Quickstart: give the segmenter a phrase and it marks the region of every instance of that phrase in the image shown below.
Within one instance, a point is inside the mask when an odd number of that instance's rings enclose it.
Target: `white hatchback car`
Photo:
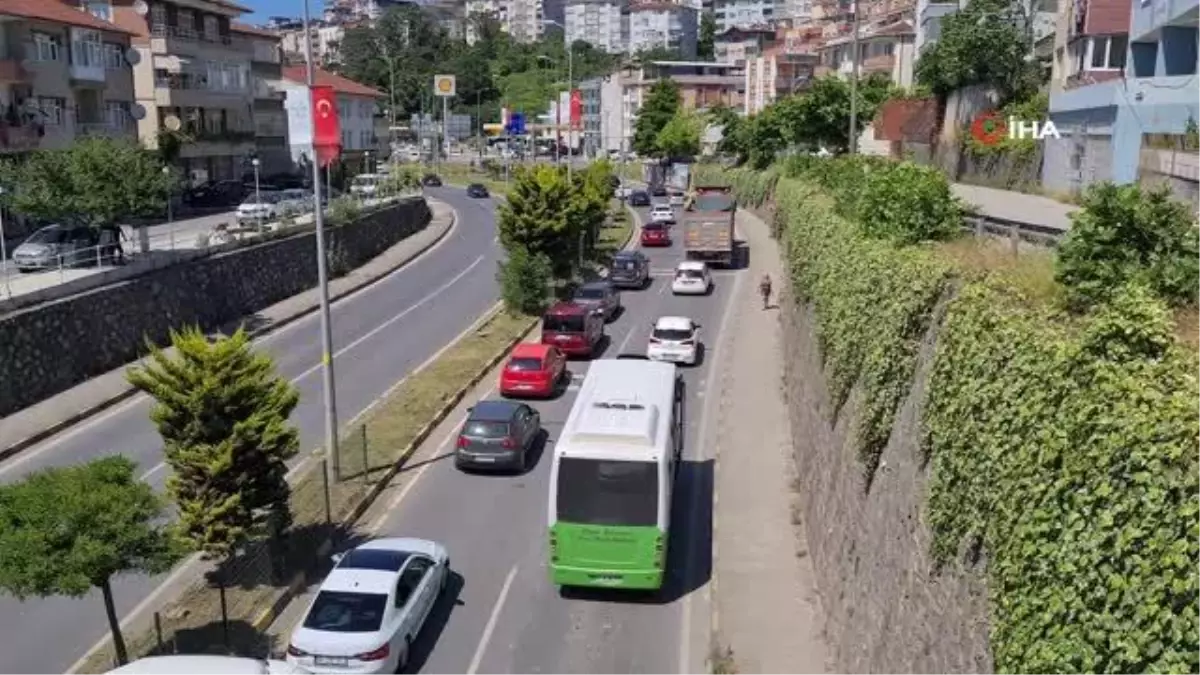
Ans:
[[[166,655],[146,657],[106,672],[130,675],[299,675],[311,672],[295,665],[280,661],[213,655]]]
[[[361,673],[394,673],[404,669],[413,645],[449,578],[449,558],[445,547],[432,541],[409,538],[386,538],[368,542],[342,555],[334,556],[337,564],[324,581],[306,612],[304,620],[293,632],[287,651],[288,662],[316,672]]]
[[[675,222],[675,213],[674,209],[670,204],[660,203],[653,206],[650,213],[651,222],[657,223],[672,224]]]
[[[676,316],[660,317],[654,324],[647,349],[647,357],[652,360],[663,361],[693,365],[697,362],[699,351],[699,326],[689,318]]]
[[[672,293],[678,295],[704,295],[709,293],[713,286],[712,276],[706,263],[699,261],[682,261],[677,265],[671,287]]]

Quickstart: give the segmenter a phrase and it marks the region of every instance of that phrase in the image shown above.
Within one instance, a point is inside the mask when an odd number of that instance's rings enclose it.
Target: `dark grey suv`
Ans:
[[[621,303],[620,294],[611,281],[592,281],[580,286],[573,295],[572,302],[586,308],[596,314],[602,315],[606,322],[614,320],[621,311]]]
[[[495,469],[509,469],[522,470],[528,467],[530,452],[541,432],[540,413],[525,403],[505,400],[482,400],[471,408],[456,440],[455,463],[458,468]]]
[[[615,287],[622,288],[642,289],[650,282],[650,268],[649,261],[643,253],[636,251],[626,251],[615,254],[610,269],[609,279]]]

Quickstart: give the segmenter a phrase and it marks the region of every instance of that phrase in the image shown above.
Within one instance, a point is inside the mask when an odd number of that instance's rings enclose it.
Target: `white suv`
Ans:
[[[656,223],[673,224],[675,220],[674,208],[668,204],[657,204],[652,207],[650,215],[652,222]]]
[[[663,361],[693,365],[697,364],[699,351],[699,325],[687,317],[668,316],[659,318],[654,325],[647,349],[647,356],[650,360]]]

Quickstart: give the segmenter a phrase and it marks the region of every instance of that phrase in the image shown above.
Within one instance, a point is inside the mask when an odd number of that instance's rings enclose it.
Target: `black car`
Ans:
[[[540,414],[528,404],[506,400],[482,400],[471,408],[458,436],[455,453],[455,464],[459,469],[474,468],[486,468],[522,470],[528,467],[531,449],[541,432]]]
[[[226,180],[222,181],[210,181],[185,191],[182,196],[182,200],[185,205],[196,208],[233,206],[241,202],[245,194],[245,187],[242,181]]]
[[[474,198],[485,198],[489,197],[489,193],[487,189],[484,185],[477,183],[473,183],[468,186],[466,190],[467,196]]]
[[[624,251],[616,254],[611,264],[609,278],[613,285],[619,288],[632,288],[637,289],[644,288],[650,280],[650,266],[648,258],[642,253],[637,251]]]
[[[660,184],[661,185],[656,185],[650,188],[650,194],[654,197],[668,197],[668,191],[665,186]]]
[[[649,193],[643,190],[638,190],[630,193],[629,200],[630,206],[639,207],[649,207],[651,204],[651,197]]]
[[[422,179],[422,185],[428,187],[441,187],[443,183],[440,177],[435,174],[431,173],[425,175]]]

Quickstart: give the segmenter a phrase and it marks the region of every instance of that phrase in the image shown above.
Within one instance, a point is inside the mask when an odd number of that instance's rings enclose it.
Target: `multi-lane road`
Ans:
[[[332,310],[339,413],[344,421],[360,412],[396,382],[462,332],[498,299],[495,277],[498,254],[492,201],[468,199],[460,189],[431,189],[428,194],[448,202],[457,212],[457,225],[437,246],[396,272],[336,303]],[[102,602],[96,592],[82,599],[52,598],[20,601],[0,595],[0,672],[62,673],[107,632]],[[137,462],[146,480],[161,488],[165,478],[161,442],[149,419],[150,400],[140,395],[0,464],[0,481],[11,482],[33,470],[76,463],[111,454],[122,453]],[[294,381],[302,397],[291,421],[299,428],[303,449],[315,448],[321,443],[323,427],[318,319],[315,313],[262,338],[257,344],[273,356],[282,375]],[[113,583],[118,611],[122,617],[152,594],[164,579],[125,575]]]
[[[703,589],[710,577],[713,466],[710,453],[716,428],[705,401],[720,394],[713,373],[721,334],[744,271],[715,271],[715,289],[710,296],[673,296],[670,291],[671,271],[684,254],[677,237],[671,248],[645,249],[655,274],[649,289],[622,292],[623,313],[606,328],[610,339],[604,358],[627,352],[644,353],[653,321],[664,315],[685,315],[701,324],[705,359],[694,367],[682,367],[687,390],[685,451],[673,506],[668,583],[662,593],[649,596],[619,593],[562,593],[550,583],[546,563],[549,457],[590,363],[571,361],[574,384],[557,400],[531,402],[540,412],[548,440],[535,466],[521,476],[477,475],[459,472],[449,460],[453,438],[439,439],[413,462],[421,466],[371,533],[378,536],[417,536],[445,543],[454,562],[455,581],[439,602],[415,646],[410,669],[427,672],[552,673],[700,672],[707,652],[707,605]],[[285,639],[308,598],[298,598],[276,628]]]

